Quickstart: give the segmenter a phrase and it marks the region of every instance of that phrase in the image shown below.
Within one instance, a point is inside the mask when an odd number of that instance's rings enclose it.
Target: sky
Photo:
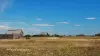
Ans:
[[[41,32],[49,32],[51,34],[63,34],[68,35],[85,34],[90,35],[98,33],[100,33],[100,22],[99,24],[100,18],[100,0],[0,0],[0,33],[4,33],[9,29],[23,29],[26,35],[27,34],[37,34]]]

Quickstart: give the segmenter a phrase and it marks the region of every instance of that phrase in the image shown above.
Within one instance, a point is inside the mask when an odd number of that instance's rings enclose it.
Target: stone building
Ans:
[[[24,33],[21,29],[18,29],[14,30],[7,30],[9,31],[5,34],[0,34],[0,39],[16,39],[23,38]]]
[[[22,38],[24,34],[23,30],[19,29],[15,29],[17,30],[8,30],[7,34],[10,35],[8,34],[12,34],[13,35],[13,39],[17,39]]]

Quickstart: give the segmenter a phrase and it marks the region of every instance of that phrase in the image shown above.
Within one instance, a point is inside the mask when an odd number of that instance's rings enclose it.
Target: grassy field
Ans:
[[[68,38],[70,37],[62,38],[53,38],[49,37],[51,38],[39,38],[25,39],[9,40],[0,40],[0,56],[100,56],[100,41],[99,37],[89,37],[91,38],[83,37],[85,38],[81,37],[72,37]]]

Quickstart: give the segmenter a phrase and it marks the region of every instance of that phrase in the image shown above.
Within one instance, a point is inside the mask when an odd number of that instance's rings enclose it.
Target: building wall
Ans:
[[[16,39],[22,38],[24,33],[23,32],[22,30],[8,30],[8,33],[6,34],[13,34],[13,38]]]
[[[0,34],[0,39],[13,39],[13,34]]]

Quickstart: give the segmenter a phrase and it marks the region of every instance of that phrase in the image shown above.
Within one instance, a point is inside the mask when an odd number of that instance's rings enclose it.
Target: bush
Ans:
[[[26,39],[30,39],[31,35],[26,35],[24,36]]]

